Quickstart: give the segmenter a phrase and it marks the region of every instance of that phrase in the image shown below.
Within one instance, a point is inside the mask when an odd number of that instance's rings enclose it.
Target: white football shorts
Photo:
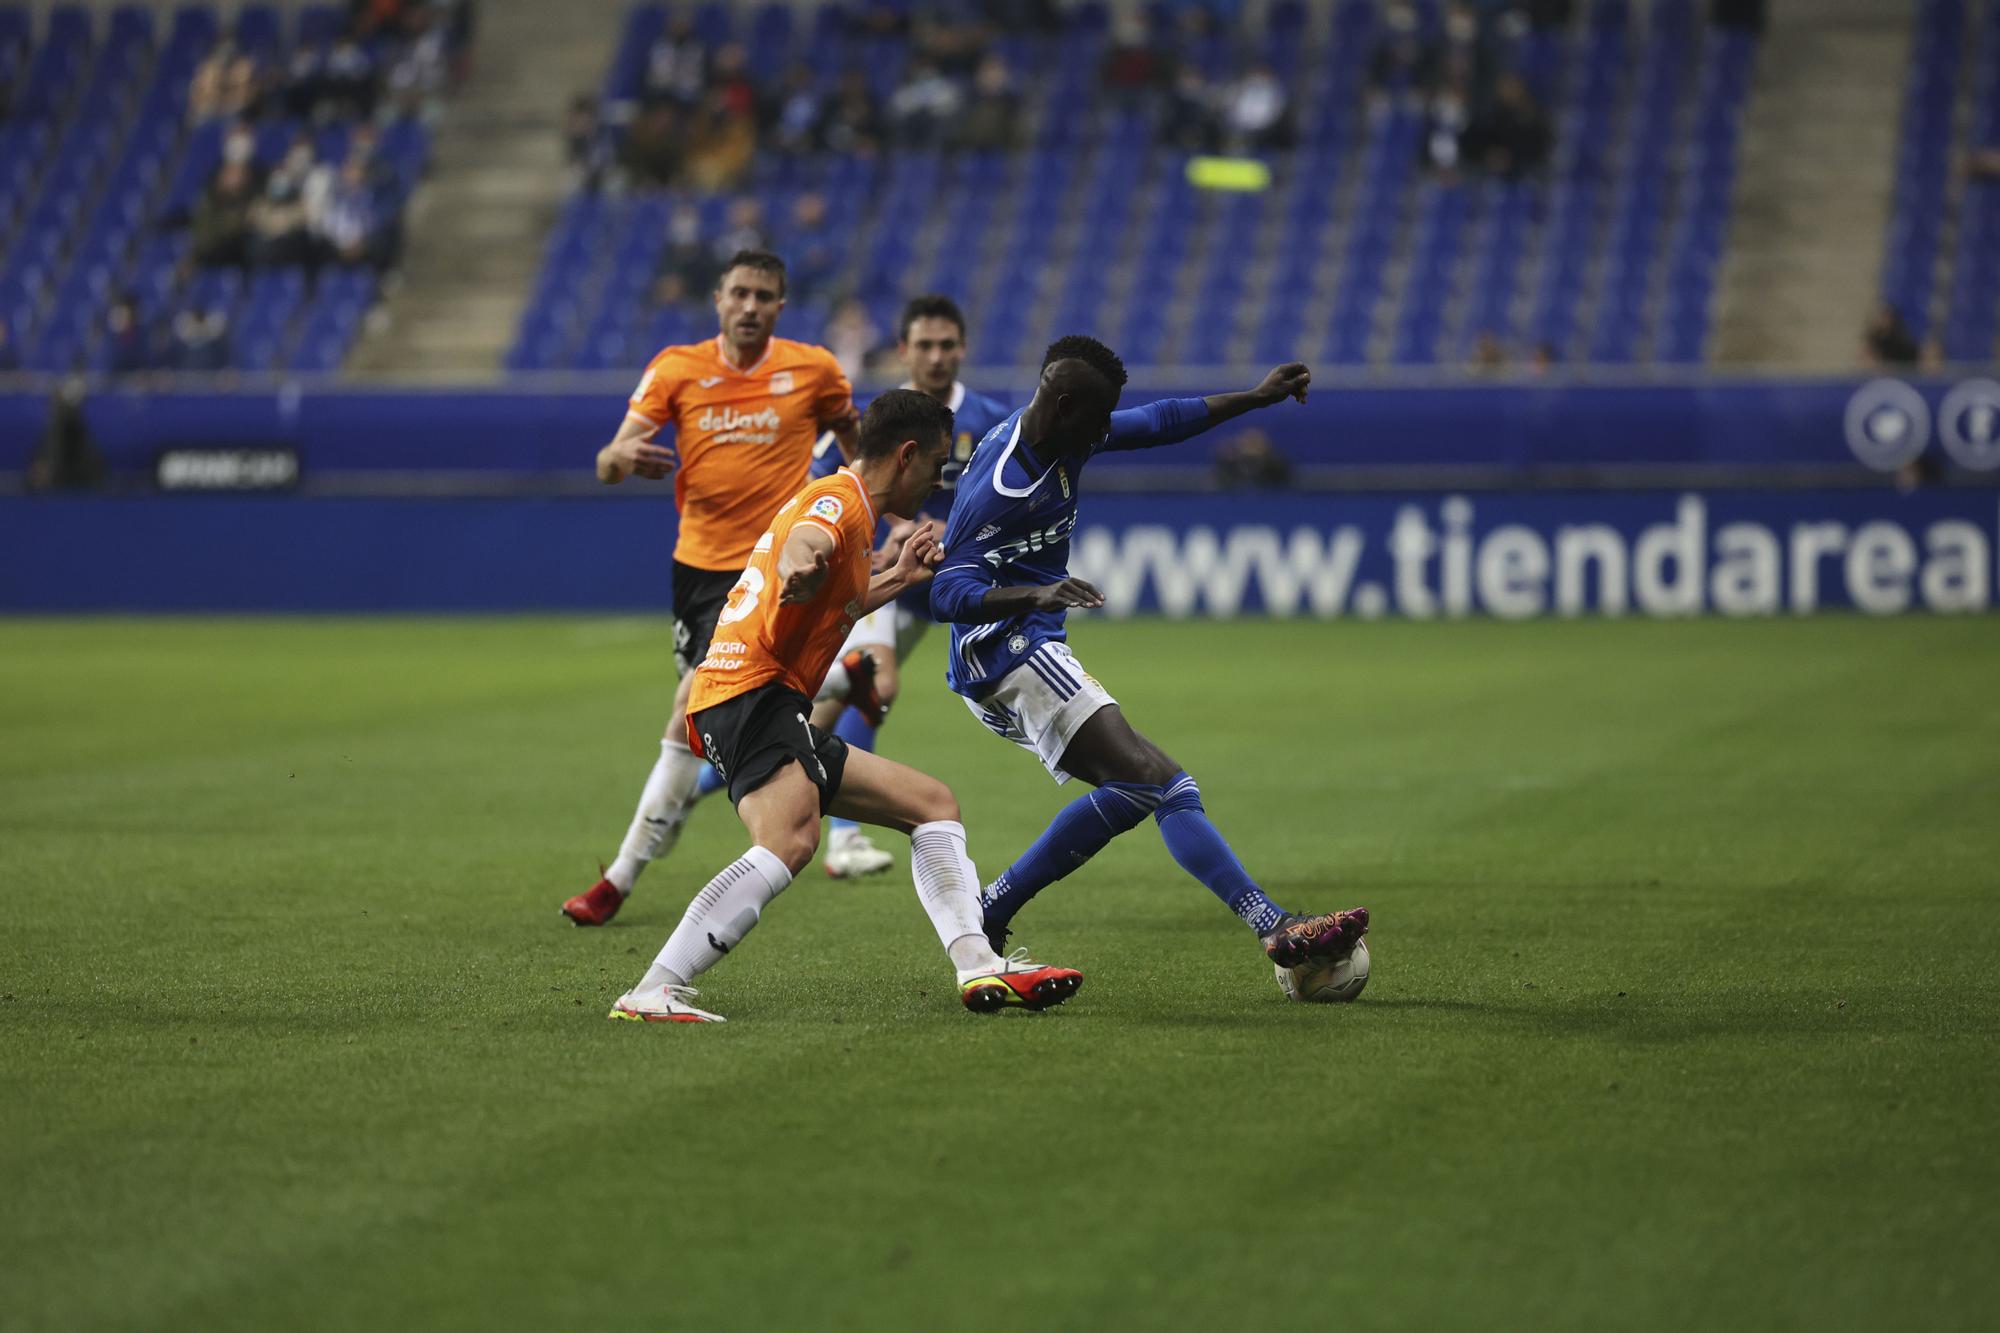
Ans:
[[[1060,767],[1060,760],[1079,729],[1097,711],[1117,701],[1083,669],[1066,643],[1045,642],[1002,679],[983,700],[964,700],[971,711],[990,731],[1034,753],[1058,784],[1066,783],[1072,776]]]

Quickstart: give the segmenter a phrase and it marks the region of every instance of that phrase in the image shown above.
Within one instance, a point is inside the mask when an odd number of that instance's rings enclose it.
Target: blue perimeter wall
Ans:
[[[1109,614],[1374,616],[1778,613],[1851,606],[1867,612],[1987,610],[1992,604],[2000,539],[2000,490],[1871,490],[1338,494],[1099,495],[1088,498],[1073,550],[1072,569],[1106,589]],[[0,609],[12,611],[351,611],[660,610],[666,605],[674,518],[670,501],[617,503],[593,498],[465,499],[270,496],[18,497],[0,502]]]
[[[1322,386],[1304,408],[1287,403],[1178,448],[1101,459],[1076,537],[1073,570],[1105,586],[1112,614],[1373,616],[1775,613],[1850,606],[1867,612],[1984,610],[1993,604],[2000,524],[2000,383],[1715,380],[1628,386],[1459,383],[1439,388]],[[295,387],[234,392],[98,392],[87,401],[88,421],[121,489],[87,496],[0,495],[0,611],[360,611],[655,610],[665,607],[674,521],[669,486],[634,482],[610,492],[589,483],[590,458],[623,414],[619,386],[596,392],[369,390]],[[221,495],[150,494],[152,462],[167,447],[276,445],[297,449],[306,488],[300,493]],[[1205,494],[1214,442],[1254,423],[1311,476],[1312,489]],[[27,465],[47,415],[45,393],[0,393],[0,483]],[[1655,489],[1530,489],[1567,469],[1660,469]],[[1901,494],[1883,473],[1925,448],[1945,463],[1952,485]],[[1116,487],[1114,468],[1181,466],[1158,491]],[[1397,468],[1396,491],[1342,492],[1344,470]],[[1166,395],[1135,386],[1127,403]]]
[[[1857,467],[1857,449],[1849,440],[1878,434],[1889,451],[1953,431],[1981,435],[1994,452],[2000,385],[1989,381],[1710,380],[1638,385],[1487,383],[1456,378],[1434,387],[1320,386],[1304,406],[1284,405],[1221,428],[1218,438],[1254,425],[1298,466],[1521,468],[1595,466]],[[158,452],[169,447],[287,445],[299,449],[307,477],[351,470],[498,471],[583,476],[622,416],[624,385],[593,391],[352,389],[292,386],[227,392],[107,390],[88,397],[85,418],[114,473],[146,474]],[[25,469],[48,417],[47,393],[0,391],[0,475]],[[1110,467],[1208,462],[1213,442],[1204,439],[1173,449],[1105,460]],[[1135,384],[1124,395],[1128,405],[1178,393]],[[1198,391],[1248,387],[1224,381]],[[995,393],[1018,406],[1024,395]]]

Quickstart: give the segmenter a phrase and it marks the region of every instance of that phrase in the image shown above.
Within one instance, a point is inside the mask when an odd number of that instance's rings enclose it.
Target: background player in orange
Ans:
[[[816,854],[822,815],[829,813],[908,833],[917,893],[957,971],[963,1004],[976,1011],[1058,1005],[1081,985],[1079,972],[1037,964],[1021,952],[1000,959],[987,940],[978,903],[979,884],[955,798],[942,781],[859,749],[809,724],[811,698],[854,622],[929,578],[937,555],[937,525],[927,520],[907,539],[893,567],[870,578],[872,540],[881,513],[910,519],[937,488],[951,443],[952,413],[921,391],[893,390],[876,399],[862,419],[856,463],[809,485],[780,509],[727,598],[708,651],[695,674],[686,726],[689,736],[723,776],[753,845],[700,892],[640,983],[618,1000],[609,1017],[631,1021],[708,1022],[720,1017],[693,1006],[691,981],[739,945],[761,914]]]
[[[705,657],[718,613],[773,515],[806,481],[815,440],[823,429],[832,429],[852,456],[856,418],[850,385],[830,351],[773,336],[785,299],[785,264],[769,252],[742,251],[725,266],[714,297],[721,330],[713,340],[663,349],[647,366],[616,437],[597,454],[597,476],[607,484],[673,476],[680,523],[671,572],[678,683],[670,722],[617,858],[595,885],[565,902],[562,911],[577,925],[602,925],[615,915],[645,866],[671,849],[686,819],[702,762],[689,750],[682,725],[693,666]],[[674,447],[660,442],[660,432],[673,429]]]

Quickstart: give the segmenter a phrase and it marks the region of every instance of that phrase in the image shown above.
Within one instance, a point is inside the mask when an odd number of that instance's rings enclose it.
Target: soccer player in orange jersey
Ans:
[[[640,983],[619,999],[608,1017],[627,1021],[712,1022],[721,1018],[694,1006],[692,980],[734,949],[817,850],[822,816],[828,813],[907,833],[917,893],[957,971],[962,1003],[974,1011],[1047,1008],[1068,998],[1082,982],[1079,972],[1035,963],[1022,952],[1001,959],[986,938],[978,900],[979,882],[954,796],[942,781],[847,744],[808,722],[812,698],[853,623],[929,578],[937,556],[937,525],[927,520],[906,540],[893,567],[871,577],[871,549],[879,515],[913,518],[937,487],[951,446],[952,413],[922,391],[892,390],[879,397],[862,417],[855,463],[805,487],[778,511],[720,611],[706,656],[695,670],[686,723],[689,740],[719,771],[754,844],[701,890]]]
[[[670,851],[687,817],[702,761],[689,750],[682,727],[693,667],[706,655],[718,613],[773,515],[806,482],[814,444],[822,429],[833,429],[845,454],[852,457],[856,417],[849,383],[830,351],[773,336],[786,298],[783,260],[763,251],[736,253],[722,273],[714,299],[721,329],[713,340],[664,349],[648,364],[616,437],[597,454],[597,475],[605,484],[673,476],[680,523],[671,571],[678,682],[671,721],[616,860],[597,883],[564,903],[563,913],[578,926],[602,925],[615,915],[646,865]],[[671,447],[658,438],[667,427],[674,433]]]

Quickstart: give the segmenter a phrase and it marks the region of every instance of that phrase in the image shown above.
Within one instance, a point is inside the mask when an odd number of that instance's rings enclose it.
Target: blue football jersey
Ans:
[[[1204,398],[1168,399],[1112,414],[1110,432],[1089,454],[1044,465],[1021,445],[1022,412],[1011,413],[982,439],[960,477],[945,534],[943,556],[930,589],[933,617],[953,624],[946,679],[953,691],[977,699],[1044,642],[1066,638],[1064,611],[1032,611],[993,623],[961,623],[959,617],[976,610],[989,588],[1053,585],[1067,576],[1071,536],[1077,523],[1080,480],[1084,466],[1096,453],[1154,447],[1185,440],[1209,425]]]
[[[948,405],[955,417],[953,446],[944,471],[942,488],[925,502],[919,514],[947,522],[957,481],[976,446],[1009,413],[1006,405],[994,399],[971,391],[961,382],[955,382]],[[817,441],[809,475],[816,480],[837,471],[844,461],[838,442],[829,431]],[[930,615],[929,587],[919,587],[900,596],[898,604],[928,619]],[[883,529],[878,527],[877,542],[881,540]]]

